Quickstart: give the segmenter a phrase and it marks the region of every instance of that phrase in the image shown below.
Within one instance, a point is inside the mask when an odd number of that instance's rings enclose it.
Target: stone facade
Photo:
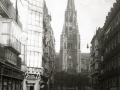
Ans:
[[[46,90],[47,90],[47,88],[51,90],[53,90],[54,78],[54,73],[55,67],[54,69],[55,55],[55,39],[52,27],[51,26],[51,21],[52,19],[50,14],[49,13],[48,9],[46,5],[46,3],[44,3],[44,8],[43,12],[44,10],[43,19],[43,35],[44,33],[43,38],[43,54],[42,58],[43,56],[42,62],[42,66],[44,69],[44,76],[48,78],[47,82],[46,83],[46,87],[47,85]]]
[[[115,1],[117,2],[113,4],[113,8],[111,8],[110,12],[109,12],[107,17],[106,15],[106,19],[103,27],[98,29],[96,35],[95,34],[96,38],[94,39],[96,39],[98,43],[97,46],[92,46],[92,50],[93,48],[97,48],[98,56],[96,57],[98,61],[97,63],[98,63],[97,67],[97,71],[93,74],[92,75],[92,79],[94,79],[93,75],[95,76],[95,74],[97,78],[93,81],[97,81],[94,83],[92,83],[93,89],[94,90],[116,90],[120,89],[120,72],[119,74],[120,67],[120,63],[119,59],[120,55],[120,29],[119,31],[120,27],[120,1],[118,0]],[[97,62],[93,60],[95,59],[93,59],[92,66],[95,63]],[[96,54],[92,53],[92,56]],[[94,87],[96,83],[96,85],[98,86]]]
[[[80,36],[78,27],[77,18],[77,11],[75,9],[74,0],[68,0],[67,7],[65,13],[65,19],[62,32],[60,40],[60,61],[59,63],[60,71],[64,70],[65,71],[73,73],[81,72],[81,67],[80,63],[81,65],[80,49]]]

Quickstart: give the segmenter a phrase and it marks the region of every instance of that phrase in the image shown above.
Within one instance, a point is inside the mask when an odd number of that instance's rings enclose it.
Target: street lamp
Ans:
[[[86,47],[88,50],[89,46],[87,42],[87,47]]]

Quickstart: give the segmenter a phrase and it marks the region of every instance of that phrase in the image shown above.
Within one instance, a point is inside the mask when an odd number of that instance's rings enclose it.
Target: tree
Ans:
[[[89,86],[90,86],[90,81],[88,77],[88,75],[80,73],[78,74],[70,74],[66,72],[62,71],[63,72],[57,72],[55,75],[55,87],[60,86],[61,88],[66,87],[78,87],[79,90],[82,88],[80,87]]]

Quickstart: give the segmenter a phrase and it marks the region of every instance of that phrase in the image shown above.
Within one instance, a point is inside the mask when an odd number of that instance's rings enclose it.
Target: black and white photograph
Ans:
[[[0,0],[0,90],[120,90],[120,0]]]

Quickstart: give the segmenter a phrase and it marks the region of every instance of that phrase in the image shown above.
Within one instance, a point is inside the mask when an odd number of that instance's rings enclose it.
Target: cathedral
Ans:
[[[74,0],[68,0],[67,5],[67,7],[65,13],[65,17],[62,33],[60,39],[60,53],[59,68],[60,71],[65,71],[71,73],[77,73],[81,72],[81,56],[80,51],[81,53],[80,48],[80,36],[78,27],[77,18],[77,10],[76,12],[75,7]]]

